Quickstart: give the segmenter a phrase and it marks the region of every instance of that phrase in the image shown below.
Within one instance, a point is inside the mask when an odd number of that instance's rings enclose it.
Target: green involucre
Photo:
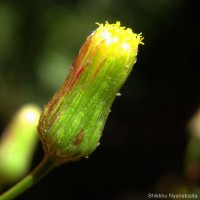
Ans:
[[[57,163],[60,164],[72,160],[76,160],[82,157],[85,157],[94,151],[98,144],[111,106],[115,98],[117,93],[126,80],[131,71],[136,58],[138,47],[142,40],[141,36],[133,33],[131,29],[126,29],[117,22],[116,24],[110,24],[100,25],[87,39],[80,50],[65,81],[61,87],[56,93],[45,107],[40,119],[38,130],[47,156]]]

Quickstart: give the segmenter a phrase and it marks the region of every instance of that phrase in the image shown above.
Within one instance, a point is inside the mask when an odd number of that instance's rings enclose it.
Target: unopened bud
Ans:
[[[27,104],[20,108],[13,118],[11,122],[5,130],[0,140],[0,183],[4,184],[8,183],[12,183],[23,177],[27,172],[30,166],[33,154],[35,150],[36,145],[39,140],[37,133],[37,129],[36,127],[38,123],[41,110],[35,105],[31,104]]]
[[[47,156],[54,161],[59,164],[69,161],[78,159],[82,157],[86,157],[95,150],[98,145],[110,108],[119,90],[124,83],[131,71],[137,55],[138,47],[142,40],[141,35],[134,34],[130,28],[121,27],[119,21],[115,24],[100,24],[98,28],[88,37],[80,50],[65,81],[49,102],[44,108],[38,128],[39,133]]]

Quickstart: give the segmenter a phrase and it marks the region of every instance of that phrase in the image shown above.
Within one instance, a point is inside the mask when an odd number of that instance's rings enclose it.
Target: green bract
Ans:
[[[40,118],[40,122],[38,128],[39,134],[43,144],[45,152],[49,158],[59,164],[72,160],[76,160],[82,157],[85,157],[92,153],[98,145],[109,111],[118,91],[124,83],[131,71],[136,58],[138,47],[142,40],[141,35],[134,34],[131,29],[126,29],[117,22],[116,24],[100,24],[98,28],[88,37],[80,50],[65,81],[49,102],[44,108],[43,112]]]

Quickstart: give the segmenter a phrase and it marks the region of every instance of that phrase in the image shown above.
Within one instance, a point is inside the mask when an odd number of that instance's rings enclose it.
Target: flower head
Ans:
[[[119,21],[115,24],[110,24],[106,22],[105,24],[99,24],[99,26],[86,40],[73,63],[70,71],[66,79],[60,88],[45,107],[41,116],[38,128],[39,134],[43,144],[46,155],[59,164],[72,160],[76,160],[82,157],[86,157],[95,150],[98,145],[110,108],[115,98],[117,93],[126,80],[131,71],[136,58],[139,44],[142,44],[142,36],[134,33],[129,28],[121,27]]]

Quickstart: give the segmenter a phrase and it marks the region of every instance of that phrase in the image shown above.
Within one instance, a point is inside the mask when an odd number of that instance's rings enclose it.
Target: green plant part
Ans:
[[[13,119],[5,130],[0,140],[0,184],[11,184],[17,181],[25,175],[29,169],[31,163],[31,159],[34,152],[36,148],[36,144],[38,143],[39,139],[36,127],[38,123],[41,111],[39,107],[33,104],[27,104],[22,107],[19,110],[16,114]]]
[[[127,78],[131,71],[137,55],[138,45],[142,43],[141,35],[134,34],[131,29],[126,29],[117,22],[116,24],[99,24],[99,27],[87,38],[73,64],[71,70],[62,86],[56,93],[45,107],[40,119],[38,130],[46,153],[49,158],[58,164],[64,163],[68,161],[77,160],[82,157],[86,157],[93,152],[98,145],[110,108],[117,93]]]

